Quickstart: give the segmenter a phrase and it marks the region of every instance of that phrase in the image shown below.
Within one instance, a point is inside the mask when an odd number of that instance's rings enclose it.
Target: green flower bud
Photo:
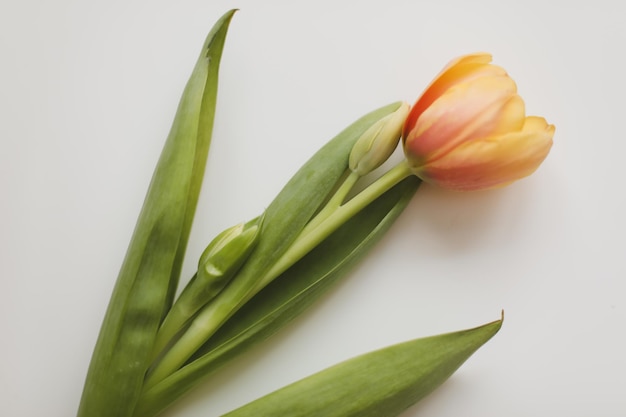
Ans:
[[[360,176],[367,174],[380,166],[387,160],[397,147],[402,131],[403,126],[409,111],[410,106],[406,103],[402,103],[396,111],[382,118],[375,123],[367,130],[363,134],[357,141],[352,149],[349,159],[349,168]]]
[[[200,258],[198,268],[198,276],[197,280],[207,285],[212,286],[216,278],[229,279],[241,266],[253,249],[257,241],[259,235],[260,225],[262,218],[258,217],[253,220],[245,224],[241,223],[226,230],[218,235],[207,247]]]
[[[257,243],[262,217],[257,217],[246,224],[242,223],[227,229],[214,238],[204,251],[199,260],[197,275],[190,283],[180,296],[185,295],[193,307],[194,313],[217,295],[226,285],[247,259]],[[184,294],[186,291],[189,295]]]

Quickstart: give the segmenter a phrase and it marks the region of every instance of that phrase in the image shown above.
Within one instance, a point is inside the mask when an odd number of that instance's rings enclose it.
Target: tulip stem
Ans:
[[[335,204],[338,200],[343,201],[345,197],[356,181],[358,175],[351,173],[347,180],[340,188],[342,195],[336,201],[337,193],[328,202],[333,202],[334,206],[330,205],[325,206],[316,217],[311,220],[300,235],[289,248],[257,284],[257,291],[262,288],[285,271],[318,245],[347,221],[372,202],[401,181],[413,174],[407,162],[403,160],[384,174],[362,191],[343,204]]]
[[[174,338],[177,332],[181,330],[185,323],[193,313],[192,311],[187,311],[186,307],[189,307],[183,303],[179,302],[180,298],[173,305],[163,321],[157,333],[150,358],[151,362],[155,361],[165,348]]]
[[[321,223],[337,210],[344,202],[348,194],[361,176],[355,172],[351,171],[349,173],[333,195],[328,201],[326,205],[318,213],[303,229],[298,239],[301,239],[311,231],[318,227]]]

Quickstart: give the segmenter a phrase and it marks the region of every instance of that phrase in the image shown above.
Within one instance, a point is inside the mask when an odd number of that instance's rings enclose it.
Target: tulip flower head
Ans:
[[[549,153],[555,128],[540,117],[526,116],[524,102],[517,92],[516,84],[501,67],[491,64],[491,56],[487,54],[474,54],[461,57],[448,64],[429,86],[411,109],[403,128],[403,144],[406,157],[413,172],[424,181],[449,189],[461,191],[477,190],[501,187],[533,173]]]

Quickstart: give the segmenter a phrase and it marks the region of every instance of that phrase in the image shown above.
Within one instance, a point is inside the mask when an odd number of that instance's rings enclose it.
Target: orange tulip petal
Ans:
[[[410,154],[417,155],[428,160],[439,158],[457,146],[476,137],[485,137],[501,132],[521,129],[524,121],[524,107],[523,102],[516,92],[516,86],[513,80],[506,76],[497,76],[489,75],[454,85],[443,94],[425,110],[405,139],[405,145],[408,149]]]
[[[434,79],[422,94],[413,107],[405,125],[404,137],[411,129],[423,111],[427,108],[441,95],[449,88],[453,85],[459,82],[467,81],[473,77],[481,76],[490,74],[495,76],[507,74],[502,68],[489,64],[492,58],[490,54],[482,53],[461,56],[447,64],[444,68]]]
[[[428,163],[418,173],[424,180],[454,190],[465,191],[494,188],[506,185],[514,181],[532,174],[547,156],[552,145],[552,139],[555,130],[554,126],[547,124],[544,118],[536,117],[528,117],[522,130],[515,132],[464,143],[439,159]]]

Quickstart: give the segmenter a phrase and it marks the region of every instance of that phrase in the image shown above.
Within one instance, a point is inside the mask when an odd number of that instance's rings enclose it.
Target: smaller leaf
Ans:
[[[389,417],[396,416],[437,388],[449,377],[479,348],[498,332],[502,323],[502,319],[473,329],[413,340],[362,355],[341,363],[289,385],[226,414],[222,417]]]

